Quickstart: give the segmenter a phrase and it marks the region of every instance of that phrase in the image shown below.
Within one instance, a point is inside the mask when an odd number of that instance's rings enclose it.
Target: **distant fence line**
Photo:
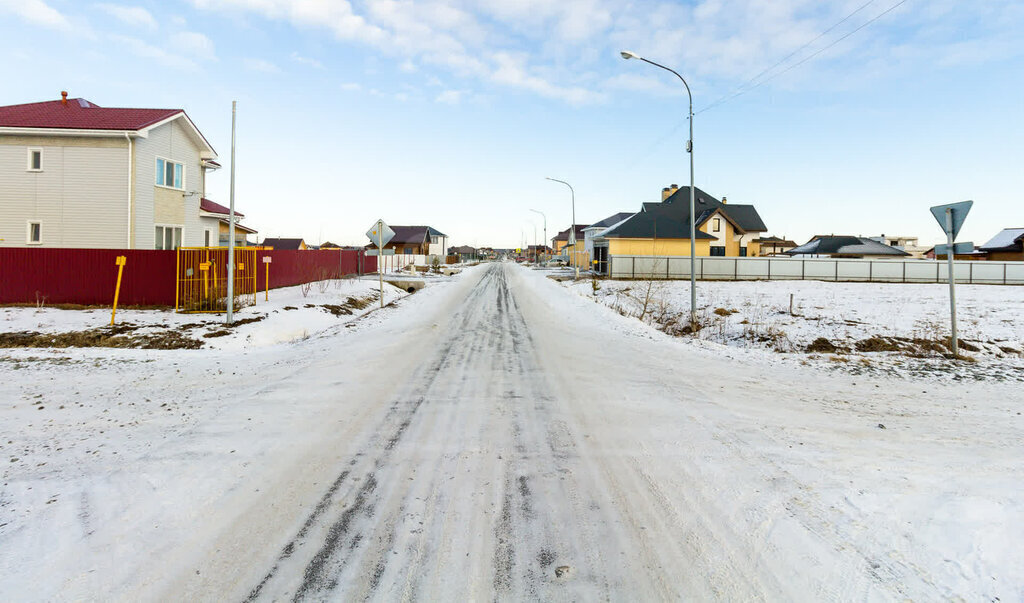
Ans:
[[[737,257],[697,257],[695,270],[697,278],[703,280],[807,280],[924,283],[948,282],[948,267],[946,261],[914,260],[824,259]],[[688,279],[690,275],[690,258],[686,256],[611,256],[609,260],[608,274],[611,278],[628,279]],[[1024,262],[956,261],[954,267],[954,276],[957,283],[1024,285]]]

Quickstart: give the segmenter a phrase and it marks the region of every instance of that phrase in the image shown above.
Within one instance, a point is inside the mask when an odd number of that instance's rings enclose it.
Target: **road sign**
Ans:
[[[968,254],[974,252],[974,247],[973,242],[959,242],[954,244],[954,254]],[[944,256],[948,254],[949,246],[945,244],[935,245],[934,252],[936,256],[942,255]]]
[[[381,246],[385,245],[395,236],[395,232],[381,220],[379,220],[366,232],[366,236],[375,244]]]
[[[384,249],[379,252],[375,249],[371,249],[366,251],[366,256],[376,256],[380,255],[387,256],[391,256],[395,255],[395,249]]]
[[[931,207],[930,210],[938,222],[941,228],[948,234],[952,234],[952,239],[955,240],[973,204],[972,199],[967,201]],[[952,216],[952,231],[948,231],[946,212],[947,209],[951,210]]]
[[[263,263],[268,264],[272,263],[272,257],[270,256],[264,256],[262,259]]]

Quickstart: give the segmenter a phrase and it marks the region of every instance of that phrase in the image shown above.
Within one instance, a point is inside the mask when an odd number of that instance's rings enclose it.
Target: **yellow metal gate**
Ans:
[[[228,247],[196,247],[194,248],[178,248],[177,253],[176,298],[176,311],[183,313],[214,313],[227,312],[227,269]],[[239,247],[235,249],[234,292],[234,310],[255,304],[256,274],[256,247]]]

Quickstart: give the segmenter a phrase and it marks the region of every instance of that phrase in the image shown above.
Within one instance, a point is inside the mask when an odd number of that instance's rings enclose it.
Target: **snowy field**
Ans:
[[[859,373],[879,371],[930,378],[1012,379],[1024,382],[1024,286],[957,285],[960,352],[971,360],[951,363],[942,357],[948,352],[949,322],[948,285],[938,284],[856,283],[813,281],[754,281],[722,282],[698,281],[698,341],[767,353],[790,361],[825,363],[835,369]],[[642,281],[598,280],[584,279],[562,283],[581,296],[590,298],[624,315],[635,317],[670,334],[679,334],[688,323],[690,300],[689,281]]]
[[[235,324],[227,327],[224,314],[179,314],[170,309],[163,310],[122,308],[117,311],[115,325],[110,328],[111,308],[72,309],[8,306],[0,308],[0,351],[5,347],[136,347],[162,349],[192,348],[238,350],[288,343],[301,340],[338,326],[380,307],[380,291],[378,278],[366,276],[316,282],[306,287],[296,286],[271,290],[267,301],[264,292],[257,293],[255,304],[234,311]],[[406,291],[384,282],[384,305],[407,295]],[[57,339],[42,337],[38,335],[63,335]],[[391,280],[403,278],[389,275]]]
[[[813,356],[673,336],[594,301],[588,280],[569,290],[542,271],[501,264],[477,266],[451,278],[436,278],[412,296],[394,287],[387,308],[337,317],[318,306],[371,297],[377,281],[345,283],[316,300],[288,290],[253,310],[267,316],[195,349],[28,348],[0,350],[0,600],[771,600],[1024,600],[1024,402],[1019,383],[988,380],[926,382],[888,371],[854,376],[821,363],[778,360]],[[3,320],[20,330],[98,329],[110,315],[17,309]],[[141,325],[198,319],[146,312],[123,317]],[[817,311],[812,283],[802,283],[801,312]],[[714,304],[745,311],[742,296]],[[772,302],[787,307],[792,282]],[[196,339],[219,326],[188,327]]]

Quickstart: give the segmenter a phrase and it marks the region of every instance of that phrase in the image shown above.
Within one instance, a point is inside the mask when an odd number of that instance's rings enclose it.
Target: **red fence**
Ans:
[[[42,303],[46,305],[59,304],[111,305],[117,278],[116,256],[127,256],[121,287],[119,305],[160,305],[173,306],[175,302],[176,252],[151,250],[22,248],[0,248],[0,304]],[[362,251],[333,250],[286,250],[258,251],[257,291],[266,283],[262,256],[271,256],[270,287],[275,288],[349,274],[362,274],[376,271],[376,257],[364,257]]]

